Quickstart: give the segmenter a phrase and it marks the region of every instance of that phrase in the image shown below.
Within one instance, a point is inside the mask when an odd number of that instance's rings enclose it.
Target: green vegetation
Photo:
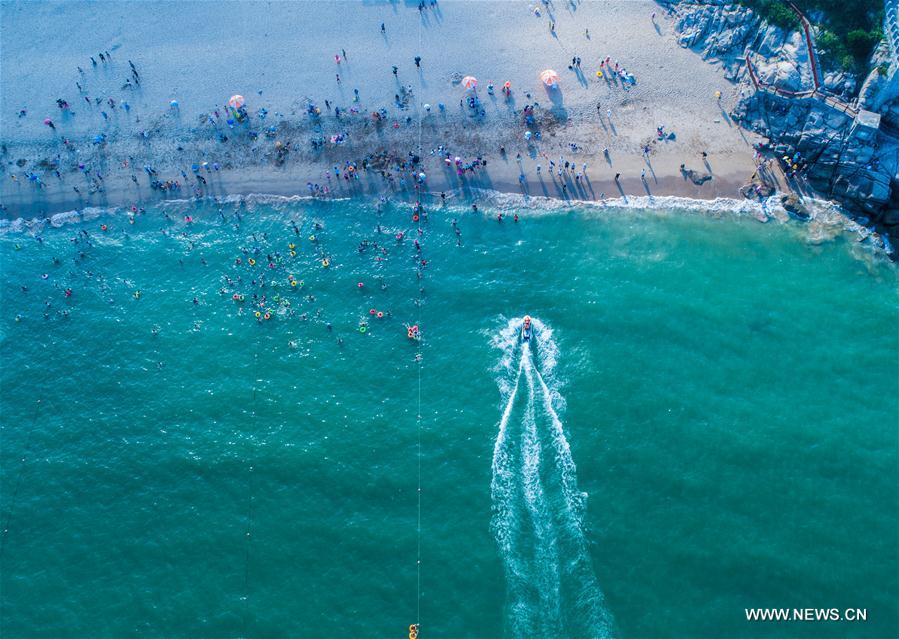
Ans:
[[[793,0],[799,8],[819,28],[816,40],[818,51],[824,65],[831,68],[840,67],[847,70],[864,71],[871,53],[883,36],[882,30],[883,16],[883,0],[853,0],[851,9],[844,0]],[[739,0],[741,4],[751,8],[768,22],[782,28],[799,29],[800,25],[795,14],[783,0]],[[824,19],[816,20],[821,13]]]
[[[789,6],[780,0],[743,0],[739,3],[752,9],[769,23],[784,29],[795,30],[800,28],[800,21],[796,15]]]

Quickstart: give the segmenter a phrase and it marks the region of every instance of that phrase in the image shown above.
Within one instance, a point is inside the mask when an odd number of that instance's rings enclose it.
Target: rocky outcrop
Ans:
[[[880,113],[888,123],[899,126],[899,78],[893,65],[890,48],[885,40],[875,51],[872,57],[872,69],[865,80],[859,93],[859,104],[862,108]]]
[[[873,61],[882,69],[874,69],[861,89],[858,101],[859,108],[874,110],[885,124],[878,127],[877,116],[859,115],[832,97],[854,98],[858,82],[852,74],[836,71],[824,73],[822,90],[815,91],[806,41],[800,32],[787,33],[762,21],[748,8],[718,0],[699,4],[681,1],[659,2],[674,13],[679,43],[725,68],[727,77],[736,82],[747,78],[745,58],[750,57],[756,77],[764,90],[745,92],[732,111],[733,120],[767,138],[775,157],[801,157],[803,181],[821,196],[838,200],[862,221],[878,223],[899,244],[899,188],[898,177],[899,139],[891,128],[899,102],[893,95],[899,91],[894,73],[888,78],[881,73],[885,64],[895,62],[889,57],[893,50],[885,45],[878,50]],[[796,216],[802,217],[801,209],[790,202]],[[786,91],[778,93],[765,85]],[[793,97],[785,92],[800,93]]]
[[[788,213],[800,219],[806,220],[810,218],[810,214],[808,210],[799,198],[799,197],[793,194],[786,194],[780,197],[781,204]]]

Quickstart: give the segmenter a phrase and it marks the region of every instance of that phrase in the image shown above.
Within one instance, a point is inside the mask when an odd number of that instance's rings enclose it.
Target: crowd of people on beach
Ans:
[[[209,107],[197,134],[218,144],[204,147],[198,160],[190,161],[191,146],[179,143],[176,158],[161,162],[161,167],[144,166],[149,188],[165,197],[177,192],[180,196],[204,197],[227,192],[223,170],[243,172],[250,149],[255,157],[267,158],[276,166],[284,166],[294,158],[300,164],[330,163],[342,156],[332,169],[319,170],[320,179],[305,175],[306,192],[315,198],[364,191],[376,177],[384,189],[409,192],[428,182],[425,159],[434,171],[433,159],[443,164],[443,183],[463,188],[484,178],[489,182],[487,150],[450,149],[459,144],[447,139],[423,159],[412,134],[431,113],[431,104],[419,104],[412,83],[399,83],[399,64],[389,66],[398,86],[391,109],[386,106],[365,107],[358,87],[353,89],[352,103],[347,107],[325,98],[323,108],[307,97],[304,113],[309,122],[288,123],[279,112],[277,123],[268,123],[269,109],[226,103]],[[132,169],[144,163],[139,147],[118,165],[108,162],[109,132],[121,129],[111,121],[126,116],[137,138],[150,149],[154,141],[166,137],[165,126],[178,124],[180,105],[174,98],[161,116],[133,113],[126,95],[87,95],[89,71],[78,65],[79,80],[74,83],[89,110],[98,121],[98,131],[91,143],[91,153],[68,138],[50,117],[45,121],[62,145],[43,172],[34,168],[8,172],[11,180],[45,190],[48,168],[62,184],[75,167],[83,179],[70,187],[81,202],[108,191],[107,179],[127,171],[135,189],[135,202],[142,202],[140,173]],[[522,192],[542,183],[544,175],[556,183],[556,196],[605,200],[605,192],[593,193],[587,161],[559,158],[558,164],[548,158],[547,151],[558,144],[558,137],[549,144],[542,128],[557,125],[551,108],[543,108],[529,91],[523,91],[527,101],[520,109],[513,106],[511,81],[501,84],[510,111],[520,119],[525,157],[516,149],[517,181]],[[89,56],[91,68],[123,74],[120,93],[139,91],[144,79],[139,67],[130,59],[126,68],[108,50]],[[637,81],[620,61],[607,55],[597,60],[596,78],[626,89]],[[461,92],[460,107],[468,117],[486,118],[486,110],[475,85]],[[375,152],[365,148],[371,124],[376,132],[385,126],[400,133],[394,142]],[[588,159],[597,152],[610,170],[614,164],[608,146],[590,151],[579,140],[566,143],[572,154]],[[612,103],[596,102],[596,112],[602,127],[616,136]],[[55,100],[64,125],[74,114],[71,100],[60,96]],[[341,47],[333,55],[338,70],[347,64],[352,53]],[[674,134],[659,124],[653,144],[675,138]],[[711,171],[702,174],[682,172],[697,185],[712,178]],[[790,176],[800,176],[804,165],[791,162],[784,168]],[[568,68],[579,74],[585,59],[574,54]],[[650,167],[651,143],[642,147],[643,161]],[[437,10],[437,2],[420,2],[419,11]],[[417,70],[424,64],[421,54],[410,60]],[[622,194],[621,173],[616,171],[613,182]],[[295,145],[297,131],[307,131],[306,140]],[[499,159],[509,162],[504,143],[499,148]],[[446,115],[446,105],[438,102],[436,112]],[[646,168],[639,175],[648,192]],[[487,83],[487,94],[494,96],[494,83]],[[380,22],[379,31],[386,35],[386,25]],[[27,117],[27,108],[21,108],[20,117]],[[543,1],[544,10],[549,12],[551,5]],[[551,100],[554,87],[547,88]],[[589,28],[583,34],[590,39]]]

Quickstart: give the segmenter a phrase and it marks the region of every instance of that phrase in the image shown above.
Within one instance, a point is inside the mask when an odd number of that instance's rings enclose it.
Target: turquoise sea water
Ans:
[[[563,210],[502,221],[464,209],[431,209],[417,255],[410,206],[356,202],[261,204],[244,209],[207,205],[147,211],[130,224],[122,213],[33,234],[2,235],[1,510],[2,637],[403,637],[418,615],[418,485],[421,465],[420,637],[894,637],[899,635],[899,486],[897,280],[894,266],[852,258],[846,239],[810,246],[801,227],[672,212]],[[744,608],[867,608],[865,622],[749,623]],[[523,314],[536,317],[535,342],[524,348],[515,337]],[[253,294],[266,294],[270,321],[255,320]],[[407,339],[407,323],[421,326],[422,342]]]

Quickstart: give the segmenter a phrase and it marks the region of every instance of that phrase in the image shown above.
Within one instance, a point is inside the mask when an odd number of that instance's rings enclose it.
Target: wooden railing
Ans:
[[[818,98],[831,107],[855,118],[858,114],[858,110],[851,105],[827,93],[822,84],[810,23],[804,15],[791,0],[785,0],[786,4],[795,12],[801,23],[809,53],[809,57],[814,88],[800,91],[792,91],[762,81],[757,75],[748,52],[745,57],[748,72],[751,80],[756,89],[784,97],[796,99],[807,98]]]
[[[803,30],[809,54],[813,83],[816,91],[820,89],[822,84],[813,37],[811,31],[811,25],[807,19],[797,6],[790,0],[785,0],[787,5],[794,11],[799,19]]]

